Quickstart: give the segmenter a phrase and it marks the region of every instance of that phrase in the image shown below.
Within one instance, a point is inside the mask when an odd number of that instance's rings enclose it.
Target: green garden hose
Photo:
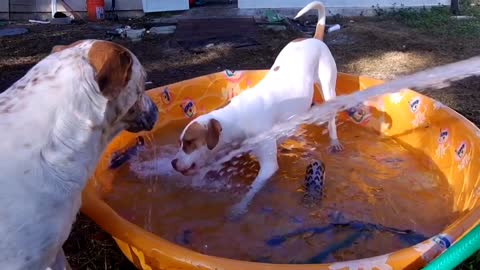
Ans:
[[[467,234],[459,241],[448,249],[441,255],[424,268],[422,270],[448,270],[453,269],[477,251],[480,250],[480,225],[478,225]]]

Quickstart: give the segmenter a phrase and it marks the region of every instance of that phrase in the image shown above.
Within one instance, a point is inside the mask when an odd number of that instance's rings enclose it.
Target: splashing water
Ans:
[[[167,145],[158,148],[160,149],[154,149],[158,151],[151,151],[143,149],[140,152],[144,155],[135,155],[132,159],[130,163],[130,170],[135,173],[138,177],[143,178],[147,178],[155,176],[170,176],[176,173],[171,166],[170,162],[176,154],[177,148],[173,145]],[[150,159],[144,160],[145,152],[153,152],[154,159]]]
[[[231,151],[224,156],[204,168],[200,171],[199,175],[204,175],[209,171],[217,171],[222,168],[222,164],[230,160],[235,157],[241,156],[243,153],[252,151],[256,146],[266,140],[277,140],[293,136],[300,125],[311,124],[321,125],[327,122],[331,119],[339,112],[354,107],[367,100],[381,95],[394,93],[409,89],[413,89],[420,93],[428,89],[440,89],[446,87],[452,82],[480,74],[480,55],[469,59],[429,69],[409,75],[403,76],[397,79],[348,95],[337,96],[336,98],[314,107],[307,112],[303,114],[292,116],[288,121],[277,124],[269,131],[248,139],[237,149]]]
[[[159,147],[148,147],[150,148],[140,150],[139,153],[132,158],[130,164],[130,171],[135,174],[136,177],[143,179],[157,179],[158,177],[162,177],[162,179],[168,179],[173,176],[176,176],[175,183],[178,186],[190,186],[194,188],[209,189],[207,190],[216,191],[220,182],[216,181],[207,181],[199,176],[189,177],[183,176],[174,170],[170,164],[170,162],[175,156],[177,149],[176,145],[170,145],[163,145]]]

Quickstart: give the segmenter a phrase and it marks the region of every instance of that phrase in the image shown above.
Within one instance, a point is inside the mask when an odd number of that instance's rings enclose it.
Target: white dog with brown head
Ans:
[[[38,63],[22,78],[0,95],[0,187],[0,236],[0,264],[2,269],[16,270],[49,269],[63,269],[68,268],[62,249],[81,204],[81,193],[107,144],[122,130],[134,132],[153,129],[158,113],[157,107],[144,92],[145,72],[138,59],[124,47],[110,42],[93,40],[84,40],[65,46],[56,46],[50,55]]]
[[[172,161],[172,165],[174,169],[184,174],[194,174],[233,147],[240,144],[246,139],[268,131],[277,123],[285,121],[293,115],[304,113],[311,108],[314,92],[314,83],[320,83],[322,96],[326,101],[336,97],[336,89],[337,69],[333,56],[323,41],[323,36],[325,25],[325,6],[320,2],[312,2],[299,12],[298,17],[313,9],[318,10],[319,20],[314,38],[298,39],[291,42],[281,51],[272,67],[263,80],[254,87],[243,92],[231,100],[229,104],[222,108],[200,116],[187,125],[180,136],[180,149]],[[247,206],[257,192],[263,187],[266,182],[278,169],[277,156],[277,142],[273,140],[267,140],[258,146],[252,153],[257,159],[260,164],[260,170],[247,194],[234,208],[233,214],[238,215],[246,211]],[[342,147],[338,140],[335,119],[331,119],[328,124],[328,128],[331,141],[330,149],[334,151],[341,151]]]

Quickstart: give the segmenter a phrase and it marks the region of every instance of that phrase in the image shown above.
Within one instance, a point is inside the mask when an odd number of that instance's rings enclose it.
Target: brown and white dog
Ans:
[[[108,143],[122,130],[136,132],[151,130],[156,122],[158,114],[157,107],[145,93],[145,71],[135,55],[122,46],[110,42],[93,40],[83,40],[67,46],[55,46],[50,55],[38,63],[22,78],[0,95],[0,221],[0,268],[9,270],[56,269],[69,268],[62,249],[81,204],[81,193],[99,158]]]
[[[325,6],[320,2],[312,2],[298,13],[298,17],[313,9],[318,10],[319,17],[315,38],[293,40],[281,51],[272,67],[263,80],[254,87],[243,92],[232,99],[228,105],[222,108],[201,116],[189,123],[180,135],[180,149],[172,161],[172,165],[175,170],[187,175],[196,173],[199,169],[205,166],[233,147],[248,138],[253,137],[269,130],[277,123],[285,121],[293,115],[304,113],[310,109],[314,93],[314,84],[319,83],[321,87],[321,93],[325,100],[329,100],[335,97],[337,70],[333,56],[323,41],[323,36],[325,24]],[[277,156],[277,143],[274,139],[262,143],[252,153],[257,159],[260,164],[260,170],[247,194],[234,208],[232,214],[236,216],[244,212],[255,194],[264,186],[266,182],[278,169]],[[328,128],[331,141],[331,151],[341,151],[342,147],[337,138],[335,117],[328,122]]]

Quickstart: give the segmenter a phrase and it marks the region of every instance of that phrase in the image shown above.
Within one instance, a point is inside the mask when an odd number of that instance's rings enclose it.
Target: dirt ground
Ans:
[[[384,18],[344,18],[336,21],[342,24],[342,29],[326,35],[326,42],[330,47],[337,62],[339,71],[370,76],[382,79],[390,79],[430,67],[463,59],[480,54],[480,36],[456,36],[436,34],[423,30],[414,29],[392,19]],[[122,40],[114,40],[129,48],[136,54],[147,70],[151,88],[227,69],[268,69],[282,47],[301,33],[290,31],[275,32],[265,30],[256,39],[262,44],[256,47],[235,49],[226,45],[213,47],[201,52],[191,52],[180,47],[171,36],[159,36],[147,35],[143,41],[133,42]],[[0,38],[0,93],[21,77],[37,62],[46,56],[54,45],[70,43],[79,39],[94,38],[104,39],[107,28],[111,28],[110,23],[61,26],[49,25],[16,25],[28,28],[30,32],[20,36]],[[109,235],[105,233],[86,217],[80,214],[71,235],[65,246],[66,253],[73,269],[134,269],[123,256]],[[450,87],[429,94],[455,109],[476,123],[480,125],[480,79],[472,78],[456,83]],[[129,24],[142,24],[143,20]]]

